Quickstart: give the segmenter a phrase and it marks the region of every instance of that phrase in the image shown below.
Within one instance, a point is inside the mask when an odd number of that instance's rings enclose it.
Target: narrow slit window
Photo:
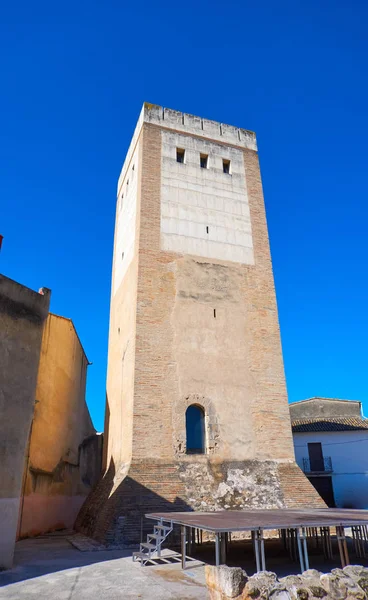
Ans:
[[[226,174],[230,174],[230,160],[226,159],[223,159],[223,172]]]
[[[177,148],[176,153],[176,158],[178,163],[184,163],[185,155],[185,150],[183,149]]]
[[[216,309],[214,309],[213,313],[214,311],[214,318],[216,318]]]
[[[206,226],[206,231],[207,235],[209,232],[209,228],[210,227]]]
[[[200,167],[204,169],[207,169],[208,167],[208,155],[204,154],[200,154]]]

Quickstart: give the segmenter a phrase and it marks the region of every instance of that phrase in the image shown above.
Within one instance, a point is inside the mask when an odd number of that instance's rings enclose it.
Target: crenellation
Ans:
[[[217,141],[221,143],[227,143],[235,146],[257,150],[257,146],[255,133],[238,127],[218,122],[193,115],[151,104],[145,103],[142,110],[144,114],[143,118],[144,122],[153,124],[170,129]]]
[[[240,142],[238,133],[239,129],[240,128],[238,128],[234,126],[225,124],[221,124],[221,134],[223,139],[230,142],[230,143],[234,143],[234,141]]]
[[[173,124],[174,128],[185,126],[184,117],[184,113],[174,110],[166,108],[164,108],[163,111],[163,123],[161,123],[165,126],[169,126]]]
[[[193,131],[199,131],[203,130],[203,119],[200,117],[185,113],[184,116],[184,123],[188,128],[188,130]]]
[[[147,122],[160,123],[164,120],[164,116],[165,108],[156,104],[152,104],[145,102],[142,108],[142,112],[144,115],[144,121]]]
[[[240,128],[238,131],[240,140],[244,145],[246,148],[257,150],[256,139],[254,132],[243,129]]]

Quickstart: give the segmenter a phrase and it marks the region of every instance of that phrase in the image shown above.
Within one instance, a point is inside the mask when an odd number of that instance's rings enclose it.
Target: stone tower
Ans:
[[[109,338],[104,477],[78,517],[78,528],[102,541],[130,543],[139,541],[143,515],[151,510],[213,510],[226,508],[324,505],[317,493],[295,464],[269,245],[255,133],[146,103],[143,107],[118,181]],[[203,453],[188,453],[187,408],[194,404],[203,416]]]

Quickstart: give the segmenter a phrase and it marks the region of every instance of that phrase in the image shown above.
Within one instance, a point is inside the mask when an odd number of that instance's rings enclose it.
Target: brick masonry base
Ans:
[[[207,458],[201,461],[169,463],[160,461],[140,461],[131,464],[128,475],[120,477],[111,466],[84,504],[78,516],[75,526],[76,530],[105,544],[124,544],[131,547],[146,539],[146,534],[152,531],[154,524],[143,516],[148,512],[236,510],[250,508],[275,508],[326,507],[325,503],[295,463],[284,463],[276,461],[226,461],[216,462]]]

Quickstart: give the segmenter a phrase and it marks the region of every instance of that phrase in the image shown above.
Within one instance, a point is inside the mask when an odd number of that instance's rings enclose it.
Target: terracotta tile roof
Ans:
[[[360,430],[368,429],[368,419],[358,418],[360,417],[321,417],[317,418],[308,418],[292,419],[292,429],[293,433],[304,432],[345,431]]]

